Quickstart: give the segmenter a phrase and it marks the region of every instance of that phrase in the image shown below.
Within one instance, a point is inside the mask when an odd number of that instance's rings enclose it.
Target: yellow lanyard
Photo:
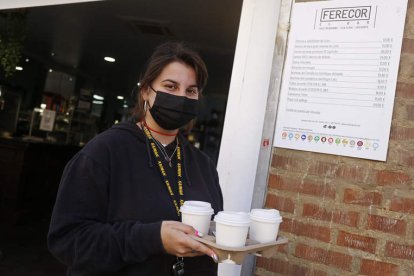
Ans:
[[[167,177],[167,173],[162,163],[161,158],[158,152],[154,139],[151,134],[147,127],[142,123],[142,128],[144,132],[149,140],[151,148],[162,178],[165,184],[174,205],[177,212],[178,217],[180,217],[180,213],[179,209],[184,203],[183,183],[182,180],[182,166],[181,149],[177,139],[177,154],[176,152],[177,160],[177,173],[178,191],[179,205],[176,199],[175,194]]]

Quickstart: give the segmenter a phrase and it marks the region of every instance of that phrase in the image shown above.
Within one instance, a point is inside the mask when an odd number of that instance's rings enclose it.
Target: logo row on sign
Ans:
[[[379,143],[375,142],[373,143],[369,141],[363,140],[356,140],[344,138],[337,138],[325,136],[313,135],[302,134],[298,133],[286,132],[282,132],[282,139],[296,140],[297,141],[299,140],[320,143],[325,144],[334,144],[338,145],[342,144],[344,146],[357,147],[361,148],[363,147],[367,148],[367,149],[372,147],[375,151],[379,147]]]

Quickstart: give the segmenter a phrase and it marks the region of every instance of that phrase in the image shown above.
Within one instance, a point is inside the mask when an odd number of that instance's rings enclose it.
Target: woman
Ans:
[[[158,47],[151,57],[142,79],[135,110],[136,122],[118,124],[91,140],[67,165],[62,177],[48,235],[48,245],[51,252],[68,266],[68,275],[181,275],[184,266],[185,275],[217,275],[217,257],[211,249],[193,239],[191,235],[203,235],[190,226],[180,223],[179,207],[186,200],[198,200],[210,202],[216,213],[223,208],[222,196],[215,167],[211,160],[204,154],[187,142],[178,130],[189,123],[196,115],[198,100],[207,80],[207,72],[204,63],[197,53],[180,43],[167,43]]]

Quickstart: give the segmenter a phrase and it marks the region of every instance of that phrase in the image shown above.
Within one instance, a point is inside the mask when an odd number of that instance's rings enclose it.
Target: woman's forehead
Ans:
[[[184,63],[176,61],[175,61],[166,65],[163,69],[160,74],[155,80],[156,81],[170,81],[181,84],[192,85],[196,85],[196,74],[194,69],[190,66]]]

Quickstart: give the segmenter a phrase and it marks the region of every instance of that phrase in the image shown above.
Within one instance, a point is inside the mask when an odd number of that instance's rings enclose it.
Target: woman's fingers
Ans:
[[[169,254],[175,255],[181,257],[190,257],[199,256],[204,254],[209,256],[213,258],[213,260],[217,261],[217,257],[213,250],[201,243],[190,237],[190,235],[195,235],[200,236],[193,227],[174,221],[163,221],[161,228],[161,236],[164,248]]]
[[[205,254],[209,256],[213,255],[215,253],[211,249],[200,242],[197,241],[188,236],[187,235],[186,246],[192,250],[193,251],[199,252]]]
[[[204,233],[202,233],[198,232],[198,230],[193,228],[192,226],[178,222],[174,222],[174,224],[172,224],[173,227],[178,230],[190,235],[195,235],[200,237],[203,236]]]

